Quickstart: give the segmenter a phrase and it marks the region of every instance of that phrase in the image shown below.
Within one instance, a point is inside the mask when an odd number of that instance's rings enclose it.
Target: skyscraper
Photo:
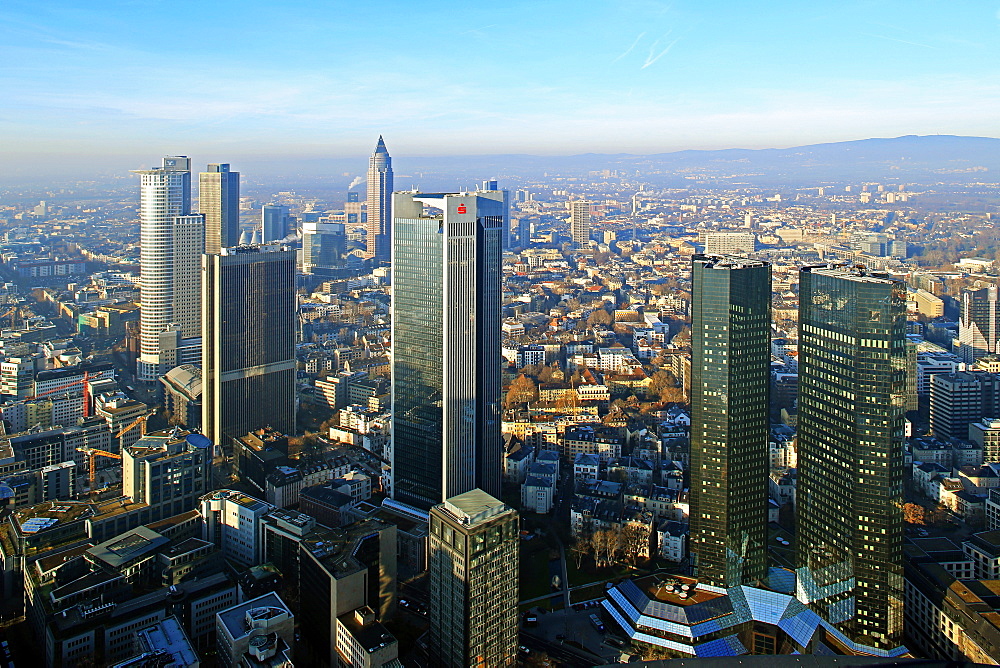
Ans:
[[[205,217],[205,253],[219,253],[220,249],[237,245],[240,233],[239,218],[239,173],[230,171],[230,164],[209,164],[206,171],[199,174],[199,209]]]
[[[502,453],[499,418],[500,384],[500,287],[502,202],[472,193],[430,194],[407,192],[393,194],[392,402],[394,498],[426,509],[447,499],[477,487],[498,496]]]
[[[343,266],[346,244],[345,227],[344,223],[312,222],[303,222],[302,227],[302,272],[308,274],[320,274],[327,273],[331,270]]]
[[[289,435],[295,431],[294,381],[295,377],[295,315],[296,307],[295,276],[296,252],[279,246],[222,248],[220,255],[204,255],[203,274],[204,289],[202,366],[203,410],[202,427],[214,444],[229,444],[233,438],[247,434],[252,429],[268,426]]]
[[[574,249],[584,249],[589,248],[590,238],[590,202],[583,200],[571,201],[570,231]]]
[[[771,266],[766,262],[735,257],[694,255],[692,266],[692,363],[691,488],[690,499],[691,546],[697,578],[715,587],[730,587],[763,581],[767,573],[767,500],[768,496]]]
[[[994,286],[975,290],[966,291],[962,294],[959,324],[959,354],[964,362],[971,363],[981,357],[1000,352],[1000,306],[1000,289]]]
[[[190,213],[191,176],[190,159],[184,156],[164,157],[162,167],[132,171],[140,175],[141,302],[140,335],[140,351],[137,374],[140,381],[153,382],[178,362],[169,355],[162,355],[161,334],[169,330],[180,331],[180,337],[187,339],[200,336],[200,258],[205,246],[205,228],[203,215]]]
[[[903,610],[903,438],[906,373],[906,292],[902,282],[885,274],[828,265],[804,268],[800,271],[798,462],[796,560],[797,596],[854,641],[881,650],[901,645]]]
[[[503,250],[508,250],[511,248],[510,227],[510,191],[505,189],[499,189],[497,179],[490,179],[482,182],[481,186],[478,192],[480,195],[503,202],[504,208],[504,216],[502,230],[502,237],[501,241]]]
[[[365,257],[381,261],[390,260],[392,237],[392,215],[393,172],[390,158],[383,139],[380,135],[375,151],[370,158],[367,176],[367,218],[366,227],[367,233]]]
[[[291,228],[288,207],[282,205],[272,204],[266,204],[262,208],[261,243],[269,243],[282,240],[294,231]]]
[[[473,490],[448,499],[430,510],[429,564],[430,578],[430,651],[434,665],[458,668],[469,666],[511,666],[515,664],[517,646],[518,536],[519,525],[517,512],[481,490]]]

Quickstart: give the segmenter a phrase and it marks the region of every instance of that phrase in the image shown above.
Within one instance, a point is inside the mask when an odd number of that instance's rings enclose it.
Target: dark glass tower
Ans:
[[[230,444],[233,438],[247,434],[251,430],[267,426],[285,434],[295,433],[294,381],[295,373],[296,252],[279,246],[242,246],[222,250],[220,255],[203,255],[202,427],[214,444]]]
[[[481,490],[473,490],[434,506],[429,513],[430,629],[430,653],[434,666],[461,668],[468,666],[512,666],[516,664],[518,627],[517,604],[518,535],[519,525],[517,512]]]
[[[721,588],[764,581],[767,571],[767,529],[770,348],[771,264],[743,258],[695,255],[692,264],[692,396],[690,514],[692,550],[696,576],[703,582]]]
[[[238,243],[240,234],[239,215],[239,172],[230,171],[230,164],[209,164],[206,171],[199,174],[199,210],[205,217],[205,253],[218,254],[222,248],[234,246]]]
[[[796,559],[797,597],[843,631],[851,640],[880,650],[900,646],[903,627],[903,516],[903,439],[906,379],[905,287],[902,282],[887,275],[834,266],[804,267],[800,273],[798,464]]]
[[[451,497],[478,488],[499,497],[502,450],[500,434],[500,297],[503,202],[473,193],[431,194],[405,192],[393,194],[392,320],[393,494],[398,500],[426,509]]]

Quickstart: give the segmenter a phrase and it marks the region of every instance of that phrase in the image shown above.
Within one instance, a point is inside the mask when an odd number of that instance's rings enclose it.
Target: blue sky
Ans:
[[[43,159],[69,155],[153,155],[174,152],[213,156],[365,154],[382,132],[395,155],[503,153],[659,152],[686,148],[763,147],[907,134],[959,134],[1000,136],[1000,2],[910,0],[813,2],[690,0],[440,2],[400,1],[116,1],[4,0],[0,15],[0,151],[15,159]]]

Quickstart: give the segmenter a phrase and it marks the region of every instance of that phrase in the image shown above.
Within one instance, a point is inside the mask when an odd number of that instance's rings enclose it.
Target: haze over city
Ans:
[[[159,154],[182,153],[247,163],[297,157],[363,156],[375,134],[390,136],[397,156],[496,154],[655,153],[684,149],[777,147],[908,134],[998,135],[995,110],[1000,106],[998,11],[995,3],[847,2],[834,5],[784,1],[763,3],[626,0],[603,2],[510,2],[484,5],[455,2],[245,2],[238,4],[179,2],[38,3],[15,0],[0,11],[0,80],[5,98],[0,117],[0,142],[5,158],[0,175],[77,172],[82,165],[131,168]]]

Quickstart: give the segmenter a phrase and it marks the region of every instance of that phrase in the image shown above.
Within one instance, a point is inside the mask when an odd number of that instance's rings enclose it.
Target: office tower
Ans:
[[[347,199],[344,205],[344,211],[346,218],[346,224],[351,225],[356,225],[365,222],[364,213],[365,203],[360,201],[359,192],[350,189],[347,193]]]
[[[829,265],[803,268],[800,273],[798,463],[796,558],[797,597],[846,634],[852,641],[883,650],[901,645],[903,592],[903,418],[906,376],[905,285],[885,274]]]
[[[589,248],[590,240],[590,202],[583,200],[571,201],[570,230],[573,248],[578,249],[582,249]]]
[[[372,516],[341,528],[329,528],[318,524],[298,541],[298,573],[301,610],[310,611],[300,619],[300,634],[311,653],[295,658],[303,666],[338,665],[337,647],[342,645],[339,638],[338,619],[362,608],[369,608],[378,620],[384,621],[396,611],[396,580],[397,527]],[[295,536],[289,536],[289,543]]]
[[[200,258],[205,246],[204,216],[190,213],[190,159],[183,156],[170,156],[163,159],[162,167],[145,170],[132,170],[141,178],[140,193],[141,287],[140,352],[137,367],[138,380],[153,382],[177,363],[174,354],[162,355],[161,334],[169,329],[178,332],[181,339],[200,337]]]
[[[296,308],[295,275],[296,253],[278,245],[224,248],[219,255],[205,255],[203,271],[204,302],[202,373],[202,425],[206,435],[217,445],[229,445],[232,440],[260,427],[270,427],[287,435],[295,432],[295,314]]]
[[[430,638],[429,647],[434,665],[459,668],[470,666],[509,666],[515,664],[517,643],[518,513],[483,491],[476,489],[448,499],[430,510],[429,568],[430,572]]]
[[[531,234],[532,226],[530,218],[525,216],[518,220],[518,231],[517,236],[520,249],[525,249],[530,248],[531,242]]]
[[[144,503],[150,506],[146,516],[151,523],[188,510],[197,506],[199,498],[211,489],[212,448],[210,442],[203,435],[176,429],[156,432],[146,435],[122,451],[122,493],[136,503]]]
[[[302,226],[302,272],[308,274],[322,274],[343,266],[346,247],[345,225],[341,223],[311,222],[304,222]]]
[[[1000,352],[998,345],[1000,338],[1000,309],[998,305],[1000,290],[995,286],[972,291],[966,291],[962,295],[959,323],[959,354],[964,362],[970,363],[981,357]]]
[[[272,204],[267,204],[262,206],[262,219],[260,243],[269,243],[282,240],[292,233],[288,207],[282,205]]]
[[[984,418],[992,418],[1000,416],[1000,375],[981,371],[965,371],[950,373],[938,373],[930,376],[930,428],[936,439],[947,440],[969,438],[969,425]]]
[[[499,429],[500,289],[502,202],[473,193],[443,194],[404,192],[393,195],[392,393],[394,498],[425,509],[476,487],[499,496],[502,449]]]
[[[502,245],[502,249],[507,250],[511,249],[510,228],[510,194],[509,190],[503,190],[499,189],[497,180],[493,179],[483,181],[479,190],[477,191],[479,195],[502,202],[503,204]]]
[[[367,176],[367,217],[366,228],[367,232],[365,257],[380,261],[390,260],[392,237],[392,215],[393,172],[389,155],[382,137],[380,136],[374,152],[370,158]]]
[[[230,164],[209,164],[206,171],[199,174],[199,208],[205,219],[205,253],[219,253],[220,249],[233,246],[238,244],[240,232],[239,219],[239,172],[230,171]]]
[[[769,421],[771,266],[766,262],[741,258],[695,255],[692,264],[692,392],[690,526],[695,572],[700,581],[716,587],[731,587],[763,581],[767,572],[767,505],[769,477]]]

